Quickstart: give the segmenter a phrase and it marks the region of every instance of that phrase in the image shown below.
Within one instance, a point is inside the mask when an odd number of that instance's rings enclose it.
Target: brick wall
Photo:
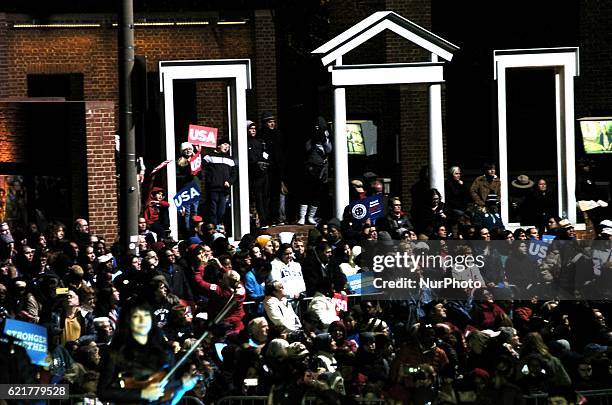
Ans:
[[[8,68],[7,63],[8,57],[7,40],[6,40],[8,33],[8,26],[5,13],[0,13],[0,83],[6,83],[8,80]],[[6,85],[0,85],[0,99],[5,98],[6,96]]]
[[[198,125],[219,128],[218,137],[227,136],[228,126],[227,113],[227,97],[226,82],[214,81],[198,81],[196,84],[196,104]]]
[[[88,215],[91,233],[104,236],[109,243],[113,243],[117,238],[119,229],[117,216],[118,196],[115,160],[115,124],[114,102],[87,102],[85,106],[87,162],[88,194]]]
[[[23,133],[25,128],[24,115],[23,111],[18,104],[0,102],[0,163],[21,163],[24,161],[25,149]]]
[[[612,16],[612,3],[604,1],[596,2],[580,2],[579,38],[580,54],[580,75],[576,80],[576,119],[585,116],[591,116],[612,115],[612,69],[612,54],[609,49],[612,42],[612,31],[606,28]]]
[[[248,111],[251,115],[250,119],[259,122],[262,113],[267,111],[277,115],[277,94],[276,90],[277,86],[276,61],[276,36],[273,18],[270,10],[255,10],[254,36],[255,56],[257,62],[252,73],[254,88],[257,89],[256,94],[257,111]]]
[[[0,98],[21,99],[27,97],[27,74],[54,74],[81,73],[83,77],[84,100],[87,104],[84,124],[75,123],[75,127],[86,125],[87,153],[86,170],[79,170],[76,163],[72,165],[73,187],[85,179],[83,173],[87,173],[87,193],[89,201],[77,201],[73,207],[75,211],[89,217],[92,232],[103,235],[110,241],[115,239],[118,231],[117,210],[117,187],[115,173],[114,136],[118,127],[116,117],[118,113],[117,60],[117,29],[106,25],[100,28],[70,29],[15,29],[10,26],[19,16],[0,13]],[[247,95],[249,107],[253,110],[254,99],[260,104],[259,109],[276,111],[276,54],[273,19],[269,12],[258,12],[256,18],[261,25],[256,32],[253,24],[137,28],[135,32],[136,54],[147,56],[147,72],[157,72],[159,60],[212,59],[250,58],[252,62],[254,80],[255,90]],[[226,83],[210,81],[196,84],[196,106],[198,122],[219,128],[222,136],[227,134],[227,98],[225,88]],[[0,162],[18,162],[22,153],[18,129],[19,119],[7,119],[7,110],[0,108]],[[149,88],[149,92],[158,92],[158,88]],[[76,150],[80,147],[75,143],[70,148]],[[259,46],[256,51],[254,41],[258,41]]]

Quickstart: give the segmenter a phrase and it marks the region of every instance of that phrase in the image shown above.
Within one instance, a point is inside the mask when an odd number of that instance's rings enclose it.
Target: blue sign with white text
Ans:
[[[360,200],[355,200],[350,203],[350,211],[353,219],[359,223],[362,223],[369,219],[373,222],[379,217],[383,214],[383,210],[382,195],[374,195]]]
[[[47,355],[48,345],[46,328],[36,324],[10,319],[6,319],[4,330],[4,334],[15,338],[15,344],[25,348],[33,364],[44,366],[49,365],[45,360]]]
[[[199,200],[201,193],[200,187],[198,185],[194,180],[177,192],[177,194],[173,198],[174,203],[177,209],[180,209],[184,205],[195,200]]]

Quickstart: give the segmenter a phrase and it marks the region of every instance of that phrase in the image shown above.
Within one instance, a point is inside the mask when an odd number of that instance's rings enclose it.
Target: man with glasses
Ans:
[[[407,215],[402,209],[402,202],[398,197],[394,197],[389,200],[389,208],[388,213],[384,218],[380,218],[376,223],[378,231],[385,231],[389,233],[393,239],[399,240],[404,232],[414,227],[409,220]]]

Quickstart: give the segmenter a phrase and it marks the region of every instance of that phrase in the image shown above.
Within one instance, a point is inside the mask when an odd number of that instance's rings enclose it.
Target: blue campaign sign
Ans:
[[[17,340],[14,343],[25,348],[33,364],[47,366],[48,364],[45,360],[48,348],[47,333],[47,329],[39,325],[31,323],[10,319],[6,319],[4,330],[5,334],[13,337]]]
[[[549,247],[551,242],[536,240],[529,240],[528,255],[531,259],[536,261],[545,258],[548,252]]]
[[[178,209],[185,205],[193,200],[199,200],[201,193],[200,188],[196,182],[192,181],[180,190],[177,193],[173,198],[174,203],[177,209]]]
[[[379,291],[373,286],[374,274],[373,272],[366,272],[364,273],[358,273],[353,275],[347,276],[347,280],[350,290],[355,294],[369,294],[374,293]]]
[[[368,198],[369,200],[369,217],[374,221],[380,216],[384,215],[383,210],[383,202],[382,195],[375,195]]]
[[[382,196],[378,195],[374,195],[360,200],[355,200],[350,203],[350,211],[353,218],[356,222],[361,223],[365,222],[368,219],[374,220],[382,215],[383,211]]]

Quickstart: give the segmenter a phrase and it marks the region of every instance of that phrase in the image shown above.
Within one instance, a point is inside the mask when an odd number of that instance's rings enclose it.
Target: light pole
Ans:
[[[120,147],[120,242],[123,254],[137,254],[138,219],[139,195],[137,180],[135,134],[132,99],[132,78],[135,54],[134,49],[134,39],[133,4],[132,0],[118,0],[119,12],[118,46],[119,94],[119,125]]]

